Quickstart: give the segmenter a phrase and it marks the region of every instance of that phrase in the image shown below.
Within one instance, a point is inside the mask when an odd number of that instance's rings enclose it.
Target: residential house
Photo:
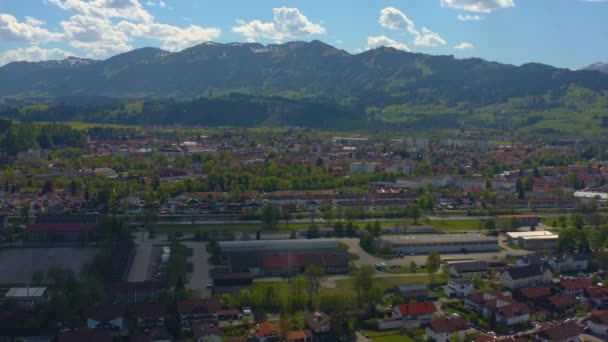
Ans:
[[[518,302],[516,301],[509,295],[504,294],[499,291],[488,291],[486,292],[476,292],[465,299],[465,306],[470,309],[476,312],[486,319],[490,319],[495,318],[496,322],[506,325],[514,325],[529,321],[531,311],[527,304]]]
[[[608,287],[589,287],[584,290],[583,297],[589,306],[594,307],[601,307],[608,306]]]
[[[8,300],[16,304],[17,307],[21,309],[33,309],[36,305],[45,301],[49,298],[47,288],[45,287],[14,287],[9,289],[4,296],[4,300]]]
[[[434,317],[438,311],[433,302],[419,302],[417,303],[413,303],[401,304],[394,307],[392,313],[393,320],[394,319],[402,321],[404,327],[408,328],[419,327],[422,325],[428,324]]]
[[[552,295],[551,291],[548,286],[542,285],[537,286],[527,287],[519,289],[516,293],[516,298],[523,301],[531,302],[536,305],[542,305],[548,297]]]
[[[465,262],[459,262],[451,263],[448,267],[448,271],[451,276],[457,278],[478,276],[479,277],[487,277],[488,271],[488,266],[487,262],[483,261],[469,261]]]
[[[574,296],[578,296],[582,295],[585,289],[591,287],[592,285],[590,280],[586,278],[577,278],[573,279],[561,279],[559,283],[559,287],[561,292],[568,295]]]
[[[307,330],[295,330],[291,331],[287,331],[285,338],[285,342],[312,342],[313,340],[313,335],[311,331]]]
[[[606,338],[608,338],[608,311],[592,311],[591,316],[587,320],[587,326],[589,330],[592,334]]]
[[[235,309],[226,309],[218,311],[218,320],[221,321],[234,321],[239,319],[239,310]]]
[[[463,298],[468,296],[472,294],[474,290],[474,286],[472,281],[468,279],[449,279],[447,286],[444,287],[444,292],[447,296],[452,298],[454,297]]]
[[[102,304],[86,308],[83,312],[83,317],[86,321],[87,328],[92,329],[98,329],[109,330],[119,332],[124,332],[126,329],[125,317],[126,311],[126,306],[121,304]]]
[[[412,284],[408,285],[403,285],[397,286],[394,293],[402,298],[403,302],[418,301],[424,301],[428,300],[428,287],[423,284]]]
[[[535,335],[535,341],[540,342],[580,342],[580,336],[583,332],[581,328],[574,322],[565,323],[556,325],[546,329],[542,330]]]
[[[579,302],[576,298],[570,295],[566,294],[557,294],[547,298],[547,309],[555,313],[563,314],[572,311]]]
[[[549,261],[550,266],[554,269],[562,273],[573,273],[584,272],[587,270],[589,262],[589,256],[583,253],[561,253],[552,260]]]
[[[216,298],[210,298],[208,299],[197,299],[182,301],[177,304],[177,312],[180,319],[182,330],[186,330],[190,329],[193,322],[200,321],[204,322],[209,321],[218,321],[218,313],[221,308],[221,303]]]
[[[468,328],[468,324],[466,320],[462,318],[438,317],[431,321],[426,330],[427,335],[430,341],[439,342],[450,342],[455,335],[460,340],[464,341],[466,331]]]
[[[196,342],[222,342],[223,333],[217,324],[210,322],[195,322],[191,324],[191,329],[193,336],[193,340]]]
[[[510,267],[501,274],[500,279],[501,284],[507,288],[513,290],[525,287],[542,284],[550,283],[552,279],[553,274],[547,265],[543,264],[533,264],[525,266]]]
[[[145,303],[143,304],[138,304],[134,305],[133,310],[133,316],[139,328],[147,329],[160,328],[164,328],[167,314],[167,309],[166,305],[157,303]]]
[[[526,323],[530,320],[531,311],[527,304],[523,303],[516,302],[509,305],[505,305],[497,308],[496,313],[496,322],[504,325],[509,326]]]
[[[257,342],[278,342],[282,339],[280,339],[281,330],[279,326],[275,324],[266,321],[258,324],[253,328],[249,330],[250,341]]]
[[[308,314],[304,317],[304,321],[307,328],[311,330],[317,340],[327,336],[330,332],[331,326],[331,317],[323,312],[316,311]]]

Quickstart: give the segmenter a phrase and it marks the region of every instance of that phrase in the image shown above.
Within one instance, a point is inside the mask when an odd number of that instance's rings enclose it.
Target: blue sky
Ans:
[[[384,45],[410,51],[434,54],[451,54],[461,58],[478,57],[513,64],[539,62],[562,67],[577,68],[599,61],[608,62],[608,0],[299,0],[4,0],[0,0],[0,65],[16,60],[61,59],[71,55],[94,58],[103,58],[144,46],[153,46],[175,51],[206,41],[229,42],[255,41],[265,43],[318,39],[353,53]]]

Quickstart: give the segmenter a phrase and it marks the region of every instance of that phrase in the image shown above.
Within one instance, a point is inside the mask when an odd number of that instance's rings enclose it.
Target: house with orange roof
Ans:
[[[258,324],[254,327],[249,330],[249,336],[251,341],[258,342],[276,342],[280,341],[281,330],[279,326],[270,322],[265,321]]]

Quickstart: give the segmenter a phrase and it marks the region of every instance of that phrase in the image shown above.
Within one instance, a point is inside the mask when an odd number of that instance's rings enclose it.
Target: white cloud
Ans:
[[[422,46],[428,46],[432,47],[446,44],[446,41],[435,32],[431,31],[423,26],[422,33],[417,36],[414,42],[415,45]]]
[[[409,47],[406,44],[400,43],[392,39],[385,36],[377,36],[373,37],[367,37],[367,49],[372,49],[377,48],[382,46],[391,47],[400,50],[406,51],[410,51]]]
[[[415,30],[413,21],[408,18],[405,14],[398,9],[392,7],[388,7],[381,10],[381,16],[380,14],[379,22],[382,27],[388,28],[394,30],[407,30],[414,34],[418,32]]]
[[[470,49],[474,48],[474,45],[470,43],[466,42],[463,42],[453,47],[456,49],[462,50],[466,49]]]
[[[259,38],[280,41],[285,39],[289,39],[305,37],[312,35],[326,34],[326,29],[322,26],[312,22],[296,8],[281,7],[273,9],[273,21],[264,23],[259,20],[247,22],[241,20],[237,20],[238,26],[232,28],[232,31],[243,35],[247,41],[254,41]]]
[[[381,10],[379,24],[383,27],[394,30],[405,30],[414,36],[413,44],[419,46],[432,46],[432,47],[446,44],[446,41],[437,33],[430,30],[423,26],[422,32],[417,30],[413,21],[406,16],[402,11],[393,7],[388,7]],[[387,37],[381,36],[385,38]]]
[[[514,0],[441,0],[441,5],[445,7],[453,8],[463,10],[480,13],[489,13],[495,10],[507,8],[515,6]]]
[[[463,15],[464,14],[459,14],[457,17],[458,20],[463,21],[478,21],[483,19],[483,17],[479,15],[471,15],[467,14]]]
[[[0,53],[0,66],[1,66],[14,61],[30,61],[32,62],[48,60],[60,60],[75,55],[72,53],[58,48],[48,49],[41,48],[37,46],[30,46],[30,47],[11,50]]]
[[[30,17],[26,18],[26,22],[19,22],[14,16],[7,14],[0,14],[0,41],[4,40],[11,41],[23,41],[40,43],[59,40],[63,38],[63,34],[59,33],[51,32],[41,26],[45,23]]]
[[[127,32],[132,35],[138,37],[142,37],[159,40],[163,42],[162,48],[172,51],[177,51],[196,44],[216,39],[221,33],[220,28],[204,28],[199,26],[193,25],[186,28],[181,28],[165,24],[155,23],[143,23],[137,24],[125,21],[118,23],[118,28],[123,32]]]
[[[121,18],[141,22],[151,22],[154,18],[148,11],[144,9],[139,0],[94,0],[90,1],[78,0],[46,0],[64,10],[70,10],[86,16],[91,16],[103,18]]]
[[[153,7],[158,6],[161,8],[166,8],[166,6],[165,2],[161,1],[158,2],[158,3],[154,1],[148,1],[147,0],[146,5]]]

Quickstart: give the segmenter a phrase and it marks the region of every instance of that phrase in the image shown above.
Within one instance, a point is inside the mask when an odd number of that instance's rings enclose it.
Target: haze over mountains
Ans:
[[[608,73],[608,63],[597,62],[597,63],[592,64],[584,68],[584,70],[599,71],[599,72]]]
[[[16,62],[0,68],[0,99],[4,99],[2,116],[28,121],[49,121],[72,120],[125,123],[243,125],[296,125],[332,127],[345,120],[360,125],[376,122],[390,122],[412,126],[487,127],[504,129],[562,127],[582,124],[591,127],[603,125],[608,102],[608,74],[597,72],[606,66],[595,65],[587,70],[573,71],[536,63],[517,66],[492,62],[477,58],[457,59],[452,56],[436,56],[409,52],[383,47],[356,54],[352,54],[319,41],[264,45],[256,43],[205,43],[174,53],[155,48],[142,48],[101,61],[77,58],[34,63]],[[24,110],[18,106],[24,103],[46,103],[54,106]],[[137,106],[124,106],[135,101]],[[108,100],[116,105],[107,107]]]
[[[0,68],[0,96],[35,96],[56,97],[87,96],[169,98],[187,99],[211,94],[235,92],[257,95],[277,95],[295,98],[318,97],[340,100],[356,97],[365,104],[382,105],[403,103],[428,104],[441,99],[450,103],[466,101],[478,105],[500,102],[512,97],[544,94],[548,91],[572,84],[595,90],[608,89],[608,76],[586,71],[572,71],[539,64],[526,64],[519,67],[474,58],[461,60],[448,56],[435,56],[405,52],[389,48],[380,48],[353,55],[319,41],[297,42],[266,46],[256,43],[234,44],[204,43],[173,54],[156,48],[142,48],[101,61],[73,58],[64,61],[32,63],[22,62],[12,63]]]

